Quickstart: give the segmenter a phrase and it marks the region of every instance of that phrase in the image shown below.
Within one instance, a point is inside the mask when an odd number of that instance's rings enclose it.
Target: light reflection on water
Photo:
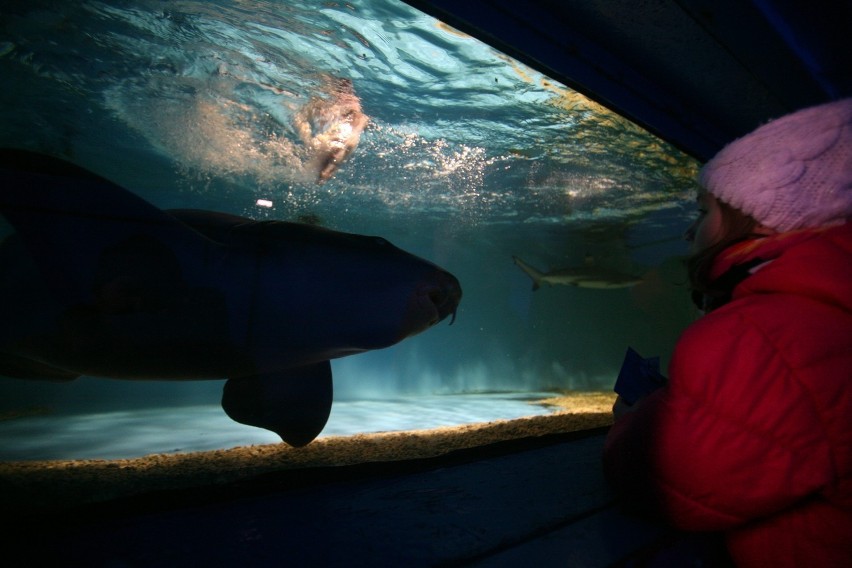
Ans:
[[[272,432],[239,424],[230,420],[218,405],[148,408],[106,413],[38,416],[0,422],[0,460],[115,459],[139,457],[150,454],[204,451],[250,445],[279,443],[280,439]],[[473,394],[406,397],[389,400],[360,400],[335,402],[329,421],[320,437],[432,428],[548,414],[552,409],[533,403],[548,396],[541,393]]]

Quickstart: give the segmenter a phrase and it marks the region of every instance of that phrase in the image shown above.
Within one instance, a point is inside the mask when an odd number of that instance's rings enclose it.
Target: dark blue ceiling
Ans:
[[[409,4],[485,42],[628,117],[697,158],[706,161],[727,142],[746,133],[766,121],[802,107],[852,95],[852,0],[554,0],[405,0]]]

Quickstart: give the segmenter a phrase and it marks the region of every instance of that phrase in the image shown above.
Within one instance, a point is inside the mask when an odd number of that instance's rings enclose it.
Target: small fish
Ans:
[[[533,291],[537,290],[543,283],[551,286],[558,285],[569,285],[578,287],[600,289],[614,289],[631,287],[643,281],[640,277],[596,266],[589,256],[583,266],[564,268],[545,273],[536,269],[514,255],[513,262],[522,269],[533,281]]]

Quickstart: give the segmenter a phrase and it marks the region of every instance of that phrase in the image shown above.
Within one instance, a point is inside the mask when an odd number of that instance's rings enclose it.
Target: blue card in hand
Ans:
[[[629,405],[633,405],[638,399],[647,395],[666,384],[667,380],[659,371],[659,357],[643,358],[634,350],[628,347],[622,366],[615,384],[614,391]]]

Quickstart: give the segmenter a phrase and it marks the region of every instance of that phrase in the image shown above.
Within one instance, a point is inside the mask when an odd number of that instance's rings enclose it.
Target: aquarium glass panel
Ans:
[[[388,347],[383,337],[332,360],[334,404],[322,436],[421,428],[505,419],[564,410],[536,403],[556,395],[611,390],[628,346],[647,357],[660,356],[663,373],[678,333],[695,317],[685,285],[683,232],[692,208],[696,161],[614,112],[483,43],[397,0],[302,1],[6,0],[0,9],[0,146],[65,160],[112,182],[156,211],[202,210],[258,221],[280,221],[380,238],[451,273],[464,291],[457,309],[439,311],[448,294],[434,296],[441,322]],[[129,377],[83,375],[73,381],[29,363],[30,354],[55,372],[57,363],[32,344],[45,334],[45,306],[71,293],[91,254],[74,249],[116,229],[63,228],[68,239],[41,239],[47,212],[39,218],[0,216],[0,355],[0,442],[0,459],[67,459],[202,450],[279,441],[276,433],[231,421],[220,406],[227,367],[245,370],[218,347],[197,358],[222,375],[194,381],[172,376]],[[311,318],[370,321],[391,317],[393,305],[366,310],[358,298],[399,277],[397,265],[381,266],[352,282],[369,258],[362,242],[346,257],[326,257],[330,276],[300,285],[292,320],[258,324],[321,252],[276,268],[276,277],[258,275],[235,258],[269,223],[243,234],[227,223],[215,229],[194,228],[199,237],[236,247],[214,283],[194,282],[185,303],[145,296],[137,302],[163,302],[149,319],[178,311],[173,328],[156,332],[163,344],[199,330],[216,337],[216,294],[241,285],[256,291],[240,308],[226,297],[229,322],[263,350],[259,367],[310,342]],[[170,278],[168,255],[143,242],[129,256],[96,260],[157,283]],[[78,216],[141,211],[107,194],[70,203]],[[100,317],[127,317],[133,302],[108,296]],[[108,369],[155,368],[138,350]],[[19,284],[23,273],[41,270],[43,287]],[[23,356],[32,378],[12,378]],[[85,326],[87,315],[74,310],[69,325]],[[40,208],[24,195],[13,196],[19,207]],[[44,276],[45,262],[64,276]],[[20,192],[4,179],[1,192]],[[133,332],[149,324],[135,317]]]

